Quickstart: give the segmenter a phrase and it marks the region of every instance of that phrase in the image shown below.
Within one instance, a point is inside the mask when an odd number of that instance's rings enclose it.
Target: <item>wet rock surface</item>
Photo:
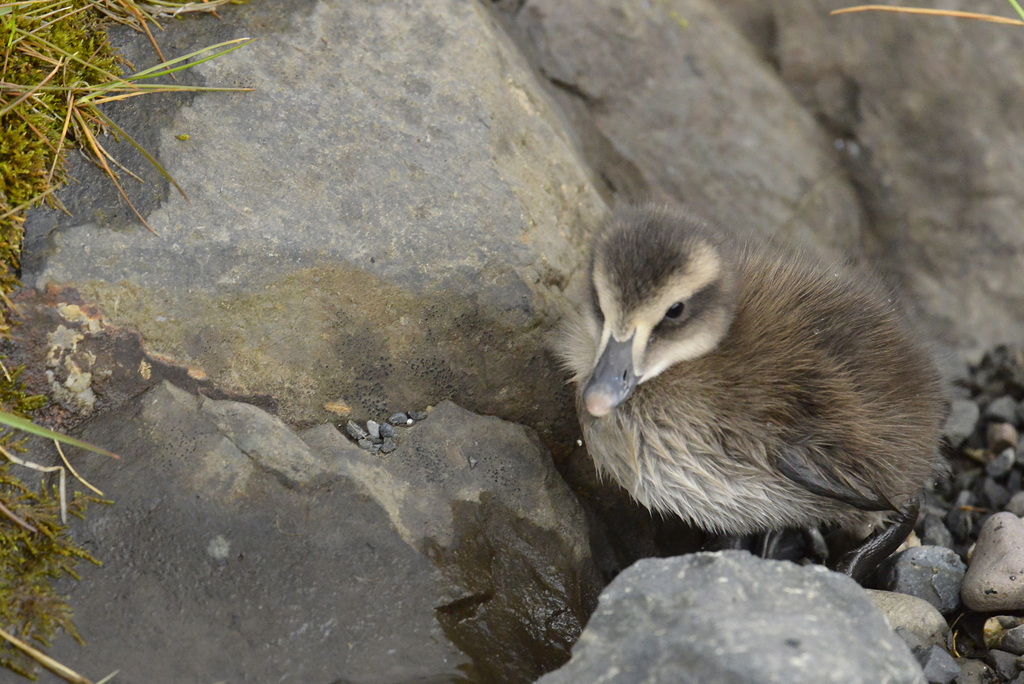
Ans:
[[[788,562],[760,560],[744,552],[721,552],[658,560],[643,560],[630,567],[602,593],[598,607],[573,651],[573,659],[564,667],[540,679],[543,684],[594,682],[650,683],[670,681],[789,682],[863,684],[883,682],[925,683],[920,667],[908,648],[889,628],[883,616],[860,587],[849,578],[816,566],[803,568]]]
[[[448,636],[475,660],[471,675],[481,681],[529,681],[565,660],[592,609],[601,582],[592,561],[583,509],[555,470],[535,434],[524,427],[472,414],[450,402],[443,402],[401,436],[400,448],[383,460],[357,448],[330,425],[305,430],[301,437],[316,452],[336,462],[347,480],[358,484],[361,496],[374,500],[386,511],[402,538],[432,561],[444,577],[441,593],[446,599],[437,606],[437,618]]]
[[[407,433],[401,446],[385,460],[361,450],[330,424],[296,435],[278,419],[248,404],[199,398],[164,382],[115,411],[87,423],[82,436],[119,452],[120,461],[90,459],[90,476],[116,504],[92,509],[75,536],[105,564],[84,570],[83,581],[70,587],[78,625],[89,646],[83,649],[66,637],[58,641],[51,653],[90,674],[118,670],[124,682],[297,681],[529,681],[565,661],[599,590],[580,508],[530,430],[443,404]]]

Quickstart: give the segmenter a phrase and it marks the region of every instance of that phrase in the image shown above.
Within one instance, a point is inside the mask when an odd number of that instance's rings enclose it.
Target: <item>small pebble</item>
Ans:
[[[961,670],[958,664],[945,650],[938,646],[932,645],[930,646],[923,646],[913,649],[913,654],[920,664],[928,684],[951,684],[959,675]]]
[[[418,422],[424,420],[428,417],[428,413],[424,411],[410,411],[408,414],[411,419]]]
[[[388,423],[384,423],[379,426],[379,433],[381,438],[385,439],[389,438],[393,438],[397,436],[397,432],[394,426]]]
[[[1000,512],[988,518],[980,531],[973,555],[963,583],[962,594],[964,602],[970,609],[983,612],[1024,609],[1024,522],[1012,513]]]
[[[985,470],[986,474],[991,477],[998,478],[1008,474],[1015,463],[1016,454],[1013,448],[1008,447],[1002,451],[986,465]]]
[[[1019,656],[1024,655],[1024,626],[1018,626],[1004,632],[998,646],[1002,650],[1015,654]]]
[[[1005,651],[994,649],[990,649],[985,660],[993,669],[997,674],[1005,680],[1009,680],[1017,675],[1019,671],[1016,655]]]
[[[475,468],[479,460],[473,457],[471,455],[468,459],[469,464],[471,469]]]
[[[396,443],[392,438],[387,438],[380,447],[380,451],[385,454],[388,454],[394,451],[397,447]]]
[[[982,498],[987,508],[997,511],[1003,509],[1008,503],[1011,497],[1009,490],[996,482],[991,478],[986,478],[982,485]]]
[[[372,450],[372,447],[375,446],[373,440],[367,436],[362,438],[357,441],[359,447],[369,451]]]
[[[1015,448],[1019,437],[1018,431],[1011,423],[991,423],[986,430],[986,444],[989,450],[994,453],[998,453],[1007,448]]]
[[[351,420],[346,423],[346,431],[354,440],[358,441],[366,438],[370,435],[363,428],[353,421]]]
[[[1003,395],[990,403],[986,408],[983,415],[986,421],[1008,423],[1012,424],[1016,422],[1017,403],[1012,396],[1007,395]]]
[[[1015,466],[1011,471],[1006,480],[1006,486],[1011,495],[1011,497],[1024,489],[1024,479],[1022,479],[1021,473],[1019,468]]]
[[[980,416],[980,411],[976,403],[968,399],[956,399],[951,403],[950,412],[943,429],[943,434],[954,448],[959,448],[973,433]]]
[[[934,515],[930,515],[925,518],[922,539],[924,545],[940,546],[944,547],[951,548],[954,542],[952,535],[941,519]]]
[[[1019,492],[1014,494],[1004,508],[1008,512],[1018,517],[1024,517],[1024,492]]]
[[[954,503],[951,507],[947,515],[946,520],[947,527],[953,535],[955,539],[962,540],[968,539],[973,529],[974,524],[971,512],[964,509],[974,504],[974,498],[973,493],[968,490],[960,491]]]
[[[371,437],[375,440],[379,439],[381,437],[380,432],[380,424],[372,420],[368,420],[366,425],[367,431]]]
[[[388,418],[388,422],[393,425],[406,427],[412,425],[413,421],[404,413],[400,412],[392,415]]]
[[[960,472],[954,479],[954,491],[958,491],[967,490],[972,488],[977,480],[981,477],[983,471],[979,468],[973,468]]]
[[[935,546],[921,546],[907,549],[887,559],[879,568],[879,584],[888,590],[916,596],[930,603],[943,614],[951,613],[961,605],[960,594],[966,566],[952,549]]]
[[[919,647],[932,645],[941,646],[945,643],[945,637],[949,630],[946,620],[932,604],[922,599],[906,594],[868,589],[867,593],[871,600],[885,615],[890,626],[912,650]]]
[[[1001,642],[1007,631],[1020,626],[1022,622],[1021,618],[1014,616],[1001,615],[990,617],[985,621],[982,632],[984,643],[986,648],[1001,648],[1008,651],[1011,649],[1001,647]]]
[[[957,658],[957,662],[960,667],[960,676],[955,680],[957,684],[991,684],[995,675],[991,668],[982,661],[966,658]]]

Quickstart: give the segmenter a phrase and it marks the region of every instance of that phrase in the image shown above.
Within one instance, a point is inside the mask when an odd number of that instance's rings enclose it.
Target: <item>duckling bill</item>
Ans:
[[[832,565],[859,579],[905,539],[915,523],[921,492],[941,468],[937,449],[943,408],[939,377],[926,351],[899,314],[890,295],[874,278],[765,241],[743,238],[673,208],[645,204],[616,211],[595,239],[587,296],[565,326],[559,350],[578,387],[577,406],[587,448],[599,470],[615,479],[647,508],[679,517],[715,535],[746,535],[786,529],[840,529],[862,542]]]

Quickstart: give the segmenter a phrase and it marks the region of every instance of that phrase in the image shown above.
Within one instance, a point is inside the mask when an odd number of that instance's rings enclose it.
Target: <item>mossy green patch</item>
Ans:
[[[8,464],[0,465],[0,503],[10,512],[0,519],[0,622],[6,630],[24,641],[47,647],[58,629],[83,642],[72,622],[72,612],[65,598],[56,592],[52,581],[66,576],[78,579],[75,567],[82,559],[99,565],[97,560],[70,540],[66,527],[60,522],[60,496],[56,488],[41,483],[38,489],[28,487],[10,473]],[[0,646],[0,665],[31,679],[35,679],[33,661],[5,641]],[[87,502],[100,502],[96,498],[83,496],[76,492],[67,502],[67,513],[81,517]],[[23,525],[14,521],[15,516]],[[9,440],[10,433],[3,438]]]
[[[50,90],[46,86],[70,87],[103,79],[109,73],[119,74],[116,56],[102,28],[103,15],[86,0],[57,0],[24,6],[11,4],[0,18],[3,70],[0,86],[0,290],[8,292],[17,285],[16,273],[23,236],[23,210],[47,199],[53,203],[52,189],[67,181],[63,150],[77,145],[79,132],[71,125],[64,131],[74,90]],[[9,331],[9,319],[4,314],[0,319],[0,332]]]

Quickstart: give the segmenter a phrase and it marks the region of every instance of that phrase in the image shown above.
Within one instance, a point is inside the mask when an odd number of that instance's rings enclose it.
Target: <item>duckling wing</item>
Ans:
[[[815,495],[837,500],[864,511],[899,511],[897,507],[885,497],[873,491],[865,493],[853,485],[835,469],[810,463],[804,455],[794,450],[784,450],[776,456],[776,467],[782,475]]]

